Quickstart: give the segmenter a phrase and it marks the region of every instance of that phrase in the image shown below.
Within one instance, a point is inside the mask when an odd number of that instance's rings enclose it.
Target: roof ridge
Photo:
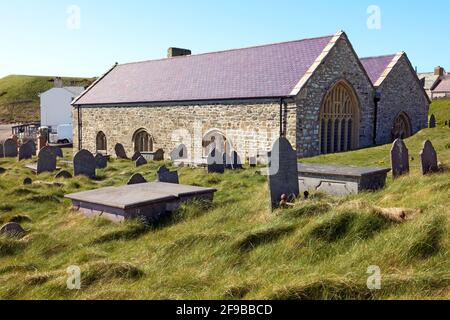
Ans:
[[[120,64],[118,64],[119,67],[122,66],[149,62],[153,62],[169,60],[185,58],[189,58],[207,55],[211,55],[216,54],[236,51],[247,50],[257,48],[267,47],[280,45],[285,44],[301,42],[313,40],[317,40],[322,39],[333,37],[335,35],[328,35],[326,36],[306,38],[297,40],[284,41],[260,45],[257,45],[246,47],[230,49],[215,51],[196,54],[191,55],[179,56],[170,58],[150,59],[139,61],[131,62]]]
[[[395,56],[399,53],[394,53],[392,54],[388,54],[375,56],[365,57],[361,57],[360,60],[370,59],[383,58],[388,57]]]

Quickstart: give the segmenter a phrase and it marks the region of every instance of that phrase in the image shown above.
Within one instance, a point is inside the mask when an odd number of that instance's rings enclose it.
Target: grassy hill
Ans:
[[[53,87],[53,81],[54,77],[46,76],[32,76],[12,75],[0,79],[0,123],[17,123],[39,121],[39,99],[38,94],[47,91]],[[73,78],[62,78],[65,85],[85,86],[91,83],[93,79]]]
[[[426,138],[433,140],[443,166],[450,167],[450,128],[425,129],[406,141],[413,158],[411,174],[394,181],[390,177],[384,190],[336,199],[315,193],[309,200],[299,200],[292,209],[271,213],[268,209],[268,193],[266,179],[258,174],[256,169],[209,175],[202,169],[179,168],[181,183],[214,187],[219,190],[212,206],[197,203],[184,206],[170,219],[158,225],[150,226],[135,221],[117,225],[102,219],[89,219],[72,209],[64,194],[102,187],[124,185],[133,172],[141,172],[149,180],[153,180],[159,164],[153,163],[137,169],[128,161],[112,160],[107,169],[98,171],[99,181],[77,178],[61,182],[62,186],[51,184],[54,180],[51,175],[34,176],[15,160],[0,159],[0,166],[8,170],[0,178],[0,222],[19,221],[29,232],[23,239],[0,238],[0,299],[310,299],[450,299],[450,208],[450,170],[424,177],[418,173],[418,155],[421,142]],[[375,148],[304,160],[315,162],[389,166],[388,156],[389,145]],[[398,223],[380,213],[380,208],[403,207],[420,210],[407,222]],[[72,292],[66,288],[66,269],[74,264],[82,270],[82,290]],[[381,267],[382,290],[367,290],[368,267],[373,265]],[[35,181],[32,186],[23,186],[18,182],[31,175]]]
[[[445,125],[445,121],[450,121],[450,99],[443,99],[439,100],[434,100],[430,107],[430,114],[434,114],[436,116],[437,122],[437,126],[441,126],[441,127]]]

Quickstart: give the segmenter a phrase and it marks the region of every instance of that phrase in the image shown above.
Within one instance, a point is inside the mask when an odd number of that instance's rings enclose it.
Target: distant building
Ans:
[[[437,66],[433,72],[425,73],[418,73],[418,78],[422,81],[424,88],[428,95],[430,99],[440,98],[445,97],[445,94],[441,92],[433,92],[439,86],[442,81],[450,78],[450,75],[446,73],[445,69],[441,66]],[[442,89],[438,89],[441,91]]]
[[[445,98],[450,98],[450,76],[448,76],[439,83],[432,91],[432,99]]]
[[[71,105],[72,101],[82,93],[86,89],[83,87],[73,87],[75,86],[64,87],[61,78],[56,78],[54,82],[54,88],[40,94],[40,110],[41,126],[49,127],[50,131],[56,133],[58,126],[65,125],[72,125],[72,109]]]

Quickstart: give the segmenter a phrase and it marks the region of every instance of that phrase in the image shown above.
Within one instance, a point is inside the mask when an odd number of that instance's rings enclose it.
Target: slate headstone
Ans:
[[[164,166],[161,166],[157,172],[157,179],[159,182],[175,184],[179,184],[179,179],[178,172],[173,172],[168,169]]]
[[[429,122],[429,128],[436,128],[436,119],[434,114],[433,113],[430,117]]]
[[[396,178],[408,173],[409,173],[410,169],[409,162],[409,151],[402,139],[396,139],[393,144],[391,150],[391,164],[393,177]]]
[[[55,175],[55,179],[70,179],[72,178],[72,174],[67,171],[63,170],[61,171]]]
[[[53,147],[50,147],[52,151],[57,157],[62,158],[63,158],[63,152],[61,148],[56,146],[51,146]]]
[[[3,142],[0,142],[0,158],[4,158],[4,151]]]
[[[31,185],[33,182],[31,178],[28,177],[23,180],[23,185]]]
[[[27,160],[32,158],[33,154],[33,145],[30,143],[24,143],[26,144],[22,144],[19,148],[18,157],[19,157],[19,161],[23,160]]]
[[[139,167],[147,164],[148,163],[146,159],[142,156],[140,156],[135,162],[136,167]]]
[[[73,160],[74,174],[76,176],[84,175],[90,178],[94,178],[96,175],[96,162],[94,156],[88,151],[83,149],[83,150],[78,151],[75,155]]]
[[[432,144],[429,140],[428,140],[423,143],[423,147],[421,152],[420,154],[421,166],[422,174],[425,175],[429,173],[437,172],[439,168],[438,167],[438,162],[436,150],[434,148]]]
[[[156,161],[164,161],[164,151],[165,150],[159,149],[154,153],[153,160]]]
[[[137,173],[133,175],[132,176],[129,180],[127,184],[128,185],[132,185],[146,183],[148,182],[146,180],[141,174]]]
[[[223,174],[225,171],[225,165],[223,160],[224,158],[224,154],[219,152],[214,148],[215,149],[212,149],[207,159],[208,173],[216,173]]]
[[[128,159],[124,146],[121,144],[119,143],[115,145],[115,151],[117,158],[122,159]]]
[[[131,159],[133,162],[137,162],[135,161],[140,158],[142,155],[139,151],[136,151],[132,157]]]
[[[4,225],[0,228],[0,235],[11,237],[21,236],[21,235],[25,234],[25,230],[17,223],[13,222],[11,222]]]
[[[32,155],[35,156],[37,155],[37,151],[35,142],[33,140],[29,140],[25,143],[28,144],[30,144],[32,151]]]
[[[108,157],[103,155],[99,153],[97,153],[95,157],[96,164],[96,168],[99,169],[105,169],[107,167],[108,163]]]
[[[50,147],[47,146],[42,148],[39,152],[38,156],[37,169],[36,173],[39,174],[45,172],[54,172],[56,169],[56,164],[57,160],[55,154]]]
[[[4,143],[4,147],[3,145],[4,151],[4,157],[8,158],[9,157],[14,158],[18,156],[18,148],[17,143],[15,140],[11,139],[7,139]]]
[[[241,157],[239,155],[236,151],[233,151],[231,155],[232,166],[233,170],[243,169],[242,162]]]
[[[278,208],[284,194],[288,199],[297,198],[299,195],[298,164],[297,159],[297,153],[292,147],[289,141],[285,137],[281,137],[276,140],[272,148],[268,172],[270,201],[272,209]]]
[[[170,155],[171,160],[174,161],[188,158],[187,149],[186,145],[182,144],[181,144],[172,151]]]
[[[0,174],[4,174],[6,171],[7,170],[1,167],[0,168]]]

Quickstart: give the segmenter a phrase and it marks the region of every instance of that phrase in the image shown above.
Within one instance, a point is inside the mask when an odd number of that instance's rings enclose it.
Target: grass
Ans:
[[[437,126],[441,127],[445,126],[445,122],[450,120],[450,99],[443,99],[439,100],[434,100],[430,107],[430,114],[434,114],[437,120]]]
[[[213,187],[219,190],[212,206],[199,203],[185,205],[171,217],[157,225],[147,225],[139,220],[117,225],[101,218],[89,219],[71,208],[70,202],[63,198],[64,194],[107,186],[125,184],[132,173],[139,172],[148,180],[153,180],[160,164],[151,163],[136,170],[130,162],[112,159],[107,169],[97,171],[102,179],[94,182],[82,177],[60,182],[62,186],[37,183],[55,181],[50,173],[35,177],[33,186],[21,186],[20,182],[31,173],[14,159],[0,159],[0,167],[7,169],[0,177],[0,224],[17,218],[28,233],[21,239],[0,238],[0,299],[341,299],[450,299],[450,212],[448,205],[450,198],[450,170],[423,177],[419,174],[418,157],[420,145],[425,138],[433,141],[443,165],[450,168],[449,128],[425,129],[406,141],[413,159],[410,175],[394,180],[389,177],[386,188],[380,191],[341,198],[312,194],[308,200],[301,199],[290,209],[271,213],[268,208],[267,180],[254,168],[218,175],[209,175],[202,169],[179,168],[181,183]],[[303,160],[314,162],[388,166],[389,145],[375,148]],[[379,213],[379,209],[393,207],[419,209],[420,213],[404,223],[398,223]],[[79,266],[82,272],[81,291],[71,291],[66,288],[68,266]],[[368,267],[374,265],[380,267],[382,274],[382,289],[373,291],[367,289]],[[62,163],[63,169],[72,170]]]
[[[39,121],[40,116],[39,111],[40,105],[38,95],[52,88],[54,77],[46,76],[32,76],[12,75],[0,79],[0,123],[19,123]],[[85,86],[92,82],[92,79],[74,78],[62,78],[65,85]]]

